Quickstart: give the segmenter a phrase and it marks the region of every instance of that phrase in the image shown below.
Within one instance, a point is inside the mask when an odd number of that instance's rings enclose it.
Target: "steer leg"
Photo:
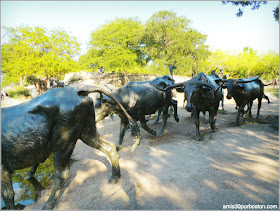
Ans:
[[[267,100],[269,105],[270,101],[268,97],[268,96],[263,93],[263,98]]]
[[[167,105],[163,107],[163,120],[159,134],[159,137],[162,137],[164,131],[164,127],[165,128],[168,117],[168,106]]]
[[[162,108],[160,107],[158,110],[158,114],[156,120],[155,119],[154,124],[156,124],[159,120],[160,116],[162,112]]]
[[[132,137],[133,135],[134,143],[130,151],[131,154],[135,149],[136,149],[139,144],[140,146],[140,131],[138,127],[137,125],[137,127],[133,127],[131,131]]]
[[[223,95],[221,100],[222,110],[223,115],[225,113],[224,106],[224,97]]]
[[[39,166],[39,163],[38,163],[34,165],[33,165],[28,174],[28,175],[24,178],[28,180],[29,179],[32,177],[34,177],[36,171],[38,166]]]
[[[174,110],[174,119],[177,121],[175,122],[179,122],[179,119],[177,111],[177,101],[175,100],[171,100],[171,103]]]
[[[14,193],[12,185],[12,177],[10,172],[2,165],[1,174],[1,194],[6,205],[6,209],[14,209]]]
[[[252,102],[248,104],[249,116],[251,118],[252,118],[251,109],[252,111],[253,102],[252,100]]]
[[[112,167],[112,175],[109,181],[110,182],[116,183],[121,176],[120,170],[118,157],[116,149],[115,144],[111,142],[109,142],[105,140],[97,134],[95,139],[90,143],[86,143],[90,146],[103,152],[109,159],[111,163]]]
[[[44,190],[44,187],[39,183],[35,177],[31,177],[27,179],[33,186],[35,190],[35,201],[37,201],[37,199],[41,197],[41,191]]]
[[[256,118],[259,118],[259,114],[262,103],[262,97],[259,97],[258,100],[258,107],[257,114]]]
[[[214,108],[211,108],[209,112],[209,122],[213,133],[214,132],[216,131],[216,126],[215,126],[217,114],[217,111],[216,113]],[[217,107],[216,112],[218,109]]]
[[[200,138],[199,123],[199,115],[200,111],[197,111],[195,108],[193,111],[193,117],[195,121],[196,131],[196,135],[195,139],[197,142]]]
[[[61,190],[65,182],[68,178],[70,175],[70,158],[74,148],[75,144],[74,145],[70,143],[69,142],[69,146],[67,146],[67,148],[60,149],[58,145],[57,148],[55,152],[54,153],[53,161],[54,165],[55,175],[54,186],[51,194],[47,202],[43,207],[42,209],[44,210],[48,210],[53,209]]]
[[[33,165],[30,170],[28,174],[25,178],[27,180],[32,184],[35,190],[35,200],[36,202],[38,198],[41,197],[41,191],[45,189],[44,188],[37,180],[34,176],[38,166],[39,166],[39,163],[38,163],[34,165]]]
[[[142,127],[144,129],[151,134],[156,136],[156,131],[153,130],[147,126],[145,119],[145,115],[141,113],[139,113],[138,116],[139,119]]]
[[[128,121],[121,119],[120,129],[119,140],[117,148],[117,152],[118,151],[122,148],[122,144],[125,133],[127,129]]]
[[[237,125],[241,124],[240,123],[240,115],[243,114],[242,110],[242,108],[244,112],[244,110],[243,106],[238,106],[238,112],[236,122]]]

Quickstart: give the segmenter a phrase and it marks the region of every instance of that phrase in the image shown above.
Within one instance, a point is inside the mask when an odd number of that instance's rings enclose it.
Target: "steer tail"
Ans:
[[[86,88],[81,89],[78,91],[78,95],[80,95],[87,96],[89,93],[96,92],[102,93],[114,100],[122,110],[125,115],[126,116],[128,120],[130,125],[134,128],[138,128],[137,125],[136,121],[128,114],[126,110],[123,106],[112,94],[105,90],[99,87],[91,86],[85,86]]]
[[[264,86],[268,86],[273,84],[273,82],[272,82],[268,84],[264,84]]]

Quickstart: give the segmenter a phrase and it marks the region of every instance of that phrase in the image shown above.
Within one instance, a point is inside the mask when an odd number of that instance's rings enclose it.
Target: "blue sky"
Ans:
[[[82,53],[86,53],[86,45],[90,38],[91,32],[100,26],[116,18],[138,17],[144,23],[155,13],[162,10],[166,10],[176,12],[178,16],[183,16],[191,20],[191,27],[208,36],[205,44],[209,45],[211,50],[219,49],[234,52],[240,52],[243,48],[248,46],[261,53],[266,52],[271,50],[279,52],[279,24],[274,20],[272,11],[279,2],[277,1],[269,1],[267,5],[262,5],[259,10],[253,11],[249,8],[245,8],[244,14],[241,18],[237,18],[235,14],[239,8],[230,4],[224,5],[219,1],[1,1],[1,26],[13,27],[22,25],[35,26],[42,26],[49,29],[61,27],[72,35],[76,36],[82,44]]]

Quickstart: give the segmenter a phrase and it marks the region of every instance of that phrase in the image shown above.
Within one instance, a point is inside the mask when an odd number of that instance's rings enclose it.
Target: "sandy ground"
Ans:
[[[65,210],[106,210],[115,209],[119,210],[154,209],[160,210],[179,209],[223,209],[223,205],[239,204],[244,205],[279,205],[279,120],[279,104],[278,99],[270,95],[272,103],[267,105],[267,100],[263,100],[260,120],[255,120],[257,101],[254,102],[252,113],[254,117],[240,127],[233,125],[237,115],[234,100],[225,100],[225,106],[226,114],[218,114],[217,121],[217,132],[211,133],[209,124],[203,122],[203,118],[201,114],[201,129],[202,141],[195,141],[195,125],[188,112],[182,108],[183,95],[178,93],[179,111],[180,122],[178,123],[174,120],[173,115],[169,118],[163,137],[159,138],[151,135],[141,128],[141,143],[132,155],[128,152],[134,141],[129,133],[125,134],[123,149],[118,153],[122,177],[116,184],[109,184],[108,180],[111,175],[111,164],[103,153],[89,147],[79,140],[74,151],[72,158],[79,160],[72,164],[70,177],[62,190],[54,209]],[[117,116],[112,120],[108,118],[98,125],[98,131],[106,140],[117,143],[118,139],[120,121]],[[40,209],[49,198],[52,186],[42,192],[42,197],[34,204],[25,209]],[[161,122],[155,125],[149,120],[148,125],[159,132]]]

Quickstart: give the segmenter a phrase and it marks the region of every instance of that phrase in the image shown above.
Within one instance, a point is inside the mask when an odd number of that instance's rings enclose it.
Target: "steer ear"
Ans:
[[[103,94],[99,92],[99,99],[102,100],[103,96]]]
[[[202,85],[201,87],[203,91],[213,90],[212,89],[212,88],[207,86]]]
[[[176,88],[176,91],[181,93],[184,92],[184,87],[178,87],[180,88]]]
[[[119,106],[113,101],[110,99],[104,98],[100,100],[102,101],[101,102],[107,106],[107,107],[116,108]]]

